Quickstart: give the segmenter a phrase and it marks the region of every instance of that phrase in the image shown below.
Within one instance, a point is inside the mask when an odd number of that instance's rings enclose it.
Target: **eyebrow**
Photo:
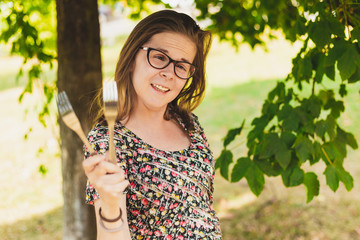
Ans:
[[[157,49],[165,53],[169,54],[169,51],[165,49],[161,48],[159,48]],[[181,58],[181,62],[182,61],[189,63],[191,62],[184,58]]]

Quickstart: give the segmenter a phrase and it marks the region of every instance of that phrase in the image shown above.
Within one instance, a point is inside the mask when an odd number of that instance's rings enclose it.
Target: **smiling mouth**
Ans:
[[[164,93],[170,91],[170,89],[160,85],[156,84],[153,84],[152,82],[151,86],[156,90]]]

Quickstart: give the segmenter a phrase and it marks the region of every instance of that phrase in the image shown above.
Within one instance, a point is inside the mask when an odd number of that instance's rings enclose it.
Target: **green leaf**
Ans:
[[[269,133],[264,135],[263,141],[260,145],[261,149],[259,158],[264,159],[269,158],[275,154],[282,146],[281,144],[283,144],[276,133]]]
[[[301,78],[297,80],[307,79],[310,79],[312,76],[312,65],[310,56],[306,56],[301,62],[300,66]]]
[[[266,100],[264,104],[263,105],[262,110],[262,114],[267,116],[269,120],[272,119],[278,110],[278,104],[272,103]]]
[[[243,158],[239,158],[234,166],[233,170],[232,168],[231,178],[231,182],[237,182],[241,180],[245,175],[248,169],[251,164],[251,162],[250,158],[246,157],[241,157]]]
[[[330,65],[332,66],[328,66],[324,68],[324,71],[327,77],[332,80],[335,80],[335,65]]]
[[[338,101],[337,101],[334,99],[330,99],[326,105],[325,104],[324,109],[331,109],[331,114],[335,119],[339,117],[342,111],[343,113],[345,109],[344,105],[344,102],[340,100]]]
[[[48,170],[45,165],[41,164],[38,169],[38,170],[43,176],[47,174],[46,173],[48,172]]]
[[[341,97],[343,97],[347,95],[346,85],[345,84],[341,84],[340,86],[339,93]]]
[[[306,108],[311,114],[313,118],[318,118],[320,114],[321,110],[321,102],[319,98],[315,96],[311,96],[308,100],[308,106],[307,104]]]
[[[230,144],[235,138],[236,136],[240,134],[244,126],[245,120],[244,120],[239,128],[230,129],[227,134],[224,140],[223,144],[224,148]]]
[[[231,151],[224,149],[221,153],[217,160],[216,161],[215,165],[215,169],[220,168],[220,173],[224,178],[228,180],[229,166],[233,161],[233,155]]]
[[[358,40],[359,43],[360,41],[360,28],[353,28],[353,30],[351,32],[351,40]]]
[[[280,165],[283,169],[286,169],[289,164],[291,160],[291,151],[287,149],[281,149],[280,151],[276,152],[275,157],[275,158]]]
[[[278,82],[275,88],[268,93],[268,99],[269,101],[273,101],[276,95],[277,97],[278,95],[278,99],[279,98],[285,95],[285,84],[282,82]]]
[[[331,141],[333,142],[328,142],[324,144],[323,143],[323,148],[330,159],[331,161],[335,161],[335,160],[339,161],[343,161],[346,156],[346,147],[345,142],[335,141]]]
[[[299,136],[295,142],[295,151],[296,155],[302,163],[303,163],[308,160],[310,160],[312,159],[313,151],[314,153],[313,145],[310,139],[305,136]]]
[[[325,121],[326,131],[326,132],[329,136],[330,140],[333,140],[335,138],[336,134],[335,130],[336,128],[336,123],[334,118],[330,115],[329,114]]]
[[[315,82],[320,83],[322,80],[323,76],[325,72],[324,61],[325,63],[325,57],[322,53],[319,58],[317,60],[317,65],[316,72],[314,78]]]
[[[328,54],[325,58],[324,66],[328,67],[332,67],[334,66],[336,61],[341,57],[348,47],[349,46],[348,42],[343,39],[335,39],[333,43],[334,43],[334,47],[330,48]],[[333,79],[332,77],[331,79]]]
[[[333,192],[336,192],[339,186],[339,178],[337,174],[336,168],[332,165],[328,165],[325,170],[324,173],[326,177],[326,182],[327,184]]]
[[[312,76],[312,65],[310,55],[308,54],[303,58],[299,57],[299,56],[294,59],[293,58],[293,63],[292,74],[295,79],[295,82],[298,82],[299,84],[298,88],[301,89],[301,81],[305,79],[305,80],[309,80]]]
[[[355,72],[348,80],[348,83],[354,83],[360,80],[360,68],[358,65]]]
[[[337,67],[340,72],[340,77],[341,75],[342,80],[346,80],[350,78],[355,72],[357,63],[360,62],[360,56],[355,46],[356,45],[351,44],[346,50],[342,56],[338,61]]]
[[[320,121],[319,119],[319,121],[315,123],[315,131],[316,135],[320,137],[321,138],[323,138],[326,131],[326,123],[325,121],[321,119]]]
[[[304,171],[298,167],[295,167],[292,172],[289,179],[289,186],[297,186],[303,183],[304,179]]]
[[[310,20],[309,25],[309,35],[311,39],[316,45],[318,48],[322,48],[327,44],[330,42],[331,38],[332,31],[329,26],[328,21],[321,21],[311,22]]]
[[[262,172],[257,166],[254,162],[252,162],[247,171],[245,175],[245,179],[246,178],[251,191],[257,196],[259,196],[262,191],[264,187],[265,180],[264,176]]]
[[[310,165],[312,165],[316,163],[320,160],[323,153],[322,154],[321,145],[318,141],[315,141],[313,144],[314,154],[313,152],[313,157],[310,161]]]
[[[321,101],[323,105],[326,105],[327,104],[329,100],[334,98],[334,94],[335,95],[333,90],[329,90],[323,91],[325,90],[320,90],[319,95],[318,93],[318,97]]]
[[[345,38],[345,25],[340,22],[337,18],[332,15],[330,15],[328,19],[327,17],[327,21],[331,30],[332,35],[333,34],[335,34],[340,38]]]
[[[265,159],[254,158],[254,161],[256,164],[265,175],[270,176],[278,176],[283,171],[281,167],[275,159],[276,158],[273,157]]]
[[[358,148],[358,145],[356,140],[353,134],[352,133],[348,133],[347,131],[346,136],[346,142],[350,147],[354,149],[354,150]]]
[[[292,108],[289,104],[285,104],[281,109],[279,112],[278,116],[278,120],[281,121],[282,121],[282,127],[283,127],[285,131],[296,131],[298,128],[300,121],[299,117],[295,109]]]
[[[299,168],[298,164],[298,160],[294,159],[292,159],[292,160],[288,166],[281,174],[282,179],[285,186],[288,187],[298,186],[299,184],[303,183],[303,178],[304,174],[303,170]]]
[[[312,172],[309,172],[305,174],[304,179],[304,184],[307,189],[307,203],[309,203],[314,197],[319,195],[320,184],[319,182],[316,174]]]
[[[350,173],[345,170],[342,166],[336,166],[336,170],[340,180],[345,186],[345,187],[347,190],[348,191],[352,190],[353,186],[353,178],[350,174]]]
[[[296,140],[296,136],[290,132],[288,131],[283,131],[281,134],[280,138],[282,142],[284,142],[286,144],[287,148],[291,148]]]

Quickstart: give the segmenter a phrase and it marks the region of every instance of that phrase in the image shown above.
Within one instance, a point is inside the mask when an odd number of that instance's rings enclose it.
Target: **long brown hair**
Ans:
[[[185,14],[170,10],[162,10],[149,15],[138,23],[130,34],[122,49],[116,66],[115,77],[115,81],[117,82],[119,99],[118,104],[118,114],[117,121],[123,120],[129,117],[134,105],[136,94],[132,84],[131,67],[134,61],[139,48],[145,43],[149,41],[151,37],[158,33],[167,32],[171,32],[183,34],[189,38],[195,43],[197,50],[193,63],[196,67],[195,75],[190,79],[180,93],[168,106],[165,113],[164,118],[168,120],[174,117],[174,113],[180,116],[188,130],[192,130],[193,126],[190,120],[189,114],[200,104],[204,97],[206,84],[205,77],[205,61],[211,45],[212,37],[210,32],[202,30],[192,18]],[[100,90],[93,104],[98,110],[93,122],[96,123],[103,119],[103,108],[101,94]]]

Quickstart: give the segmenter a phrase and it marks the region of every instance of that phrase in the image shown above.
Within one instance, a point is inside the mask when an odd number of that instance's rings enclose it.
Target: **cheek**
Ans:
[[[186,82],[182,83],[181,81],[177,86],[178,95],[179,94],[180,94],[184,88],[186,84]]]

